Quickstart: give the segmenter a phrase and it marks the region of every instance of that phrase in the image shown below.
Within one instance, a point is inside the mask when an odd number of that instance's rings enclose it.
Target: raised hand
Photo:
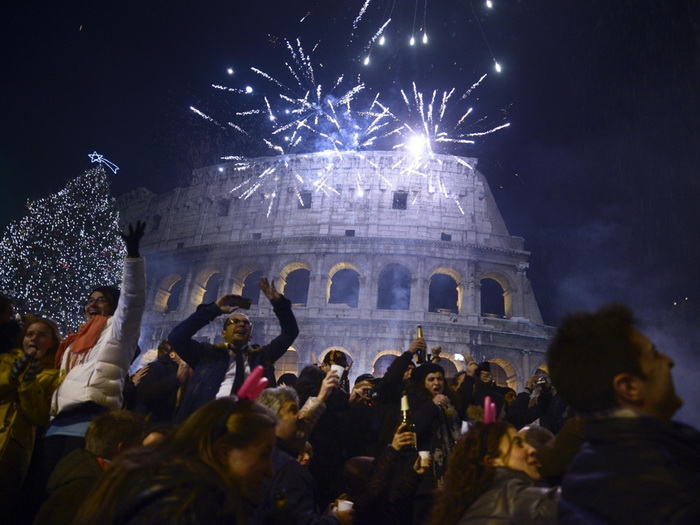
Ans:
[[[139,249],[139,243],[144,234],[146,223],[141,221],[137,221],[135,229],[131,223],[128,227],[128,233],[120,232],[120,235],[125,243],[127,251],[127,256],[131,258],[137,258],[140,256]]]
[[[270,284],[267,278],[263,277],[259,279],[257,284],[271,303],[277,300],[282,297],[282,296],[277,290],[273,279]]]

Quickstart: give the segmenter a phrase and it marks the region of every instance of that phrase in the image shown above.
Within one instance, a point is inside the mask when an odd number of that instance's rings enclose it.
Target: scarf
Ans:
[[[71,353],[76,354],[81,354],[86,352],[93,347],[96,343],[109,318],[101,315],[94,315],[91,319],[82,325],[77,332],[69,335],[61,342],[56,353],[55,364],[55,368],[60,368],[63,355],[68,347],[72,344],[73,345],[70,349]]]

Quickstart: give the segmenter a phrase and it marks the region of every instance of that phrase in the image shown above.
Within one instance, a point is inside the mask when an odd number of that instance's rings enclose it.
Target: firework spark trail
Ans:
[[[219,90],[238,93],[244,94],[245,90],[237,88],[233,88],[221,85],[216,84],[212,84],[212,87]]]
[[[192,106],[190,106],[190,110],[193,112],[206,120],[211,122],[221,127],[223,127],[220,123],[208,115],[204,113],[196,108]]]
[[[234,162],[233,170],[245,173],[246,179],[230,191],[247,200],[258,191],[268,201],[267,216],[286,191],[292,192],[303,206],[302,190],[310,187],[327,195],[338,192],[333,181],[338,159],[344,151],[354,151],[372,167],[372,176],[391,186],[396,175],[424,179],[428,191],[454,201],[463,215],[464,210],[457,195],[451,192],[435,167],[443,162],[437,153],[444,153],[469,170],[475,169],[466,161],[443,150],[475,143],[471,138],[493,133],[508,126],[504,124],[485,131],[469,132],[468,123],[472,108],[456,114],[461,104],[488,76],[484,74],[457,99],[456,88],[422,93],[414,81],[410,91],[400,90],[404,105],[395,109],[384,103],[378,92],[371,94],[358,73],[355,80],[352,75],[341,74],[331,79],[316,77],[316,72],[326,71],[311,59],[319,44],[315,44],[308,54],[298,38],[284,41],[289,55],[284,63],[287,73],[278,78],[254,66],[251,71],[266,80],[278,93],[252,94],[259,107],[238,112],[236,116],[253,120],[265,126],[261,143],[281,159],[276,161],[265,159],[248,161],[240,157],[223,158]],[[306,151],[328,151],[324,167],[314,174],[303,177],[289,166],[287,154],[296,152],[303,156]],[[404,154],[392,167],[393,174],[388,174],[358,150],[390,145],[384,142],[397,137],[399,143],[390,146]],[[364,48],[367,63],[373,45],[385,32],[391,20],[390,12],[384,23],[374,33]],[[365,0],[352,25],[350,42],[356,37],[359,26],[371,4],[371,0]],[[237,94],[250,94],[249,87],[245,90],[214,85],[216,89]],[[356,183],[358,197],[363,196],[366,182],[358,172]],[[251,137],[245,125],[228,122],[229,126]],[[218,124],[214,119],[193,108],[201,117]]]
[[[349,41],[352,41],[353,37],[358,25],[366,11],[371,1],[372,0],[366,0],[366,1],[360,10],[359,14],[358,15],[353,22],[352,27],[352,29]]]

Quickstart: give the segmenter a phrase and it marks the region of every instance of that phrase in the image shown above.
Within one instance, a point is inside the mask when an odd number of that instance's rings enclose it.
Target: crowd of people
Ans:
[[[700,433],[671,419],[681,405],[671,378],[672,361],[638,330],[630,309],[619,304],[565,318],[549,345],[547,367],[526,380],[522,393],[494,382],[489,362],[479,363],[465,354],[465,370],[447,378],[437,350],[427,357],[427,342],[419,335],[379,378],[364,372],[349,384],[350,359],[336,349],[294,374],[275,375],[275,365],[300,333],[290,302],[264,277],[258,283],[279,321],[279,335],[263,346],[253,344],[253,325],[240,306],[240,297],[229,294],[200,307],[174,329],[158,348],[158,358],[129,375],[136,353],[145,301],[145,266],[138,247],[146,226],[139,222],[122,234],[127,250],[121,287],[97,286],[84,303],[85,324],[63,340],[54,321],[31,314],[16,315],[11,299],[0,295],[0,513],[3,523],[134,525],[152,523],[267,525],[381,525],[552,524],[700,524]],[[221,344],[196,341],[197,332],[212,322],[222,322]]]

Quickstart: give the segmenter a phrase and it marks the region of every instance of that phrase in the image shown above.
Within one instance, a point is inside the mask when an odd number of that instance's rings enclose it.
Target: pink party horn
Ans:
[[[268,385],[268,380],[265,376],[263,378],[264,370],[263,366],[257,366],[246,379],[239,389],[237,394],[239,398],[245,398],[251,401],[255,401],[260,394]]]
[[[484,398],[484,415],[483,420],[484,424],[489,424],[495,422],[495,404],[491,402],[489,395]]]

